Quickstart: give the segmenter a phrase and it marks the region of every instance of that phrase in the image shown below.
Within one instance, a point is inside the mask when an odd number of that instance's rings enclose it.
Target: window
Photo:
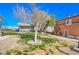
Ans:
[[[70,20],[66,20],[66,25],[72,25],[72,21]]]

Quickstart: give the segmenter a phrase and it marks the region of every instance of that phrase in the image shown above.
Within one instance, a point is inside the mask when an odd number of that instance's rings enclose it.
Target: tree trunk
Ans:
[[[37,29],[35,27],[35,36],[34,41],[37,42]]]
[[[39,25],[38,21],[35,28],[35,34],[34,41],[37,42],[37,38],[38,32],[38,23]]]

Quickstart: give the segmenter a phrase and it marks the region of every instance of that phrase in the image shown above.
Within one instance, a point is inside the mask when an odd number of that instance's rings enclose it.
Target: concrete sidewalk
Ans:
[[[78,42],[79,40],[77,39],[70,38],[66,37],[59,36],[48,34],[47,35],[54,38],[56,38],[62,40],[66,40]]]
[[[54,35],[45,33],[40,35],[42,37],[55,39],[64,41],[65,42],[72,43],[70,44],[77,45],[77,43],[79,40],[70,38],[59,36]]]

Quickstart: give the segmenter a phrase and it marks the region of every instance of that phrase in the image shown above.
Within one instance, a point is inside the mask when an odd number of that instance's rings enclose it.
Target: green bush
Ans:
[[[23,54],[22,51],[16,50],[18,51],[14,54],[17,55],[22,55]]]
[[[9,50],[4,54],[9,55],[13,55],[11,54],[16,55],[22,55],[22,51],[16,50],[17,49],[12,49],[10,50]]]
[[[8,51],[7,50],[6,55],[11,55],[11,53],[12,52]]]

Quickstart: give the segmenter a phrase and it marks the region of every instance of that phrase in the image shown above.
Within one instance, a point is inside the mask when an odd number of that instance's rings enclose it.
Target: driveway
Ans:
[[[15,35],[5,35],[7,36],[0,37],[0,54],[1,54],[8,50],[9,49],[14,47],[16,43],[19,39],[19,37]]]

